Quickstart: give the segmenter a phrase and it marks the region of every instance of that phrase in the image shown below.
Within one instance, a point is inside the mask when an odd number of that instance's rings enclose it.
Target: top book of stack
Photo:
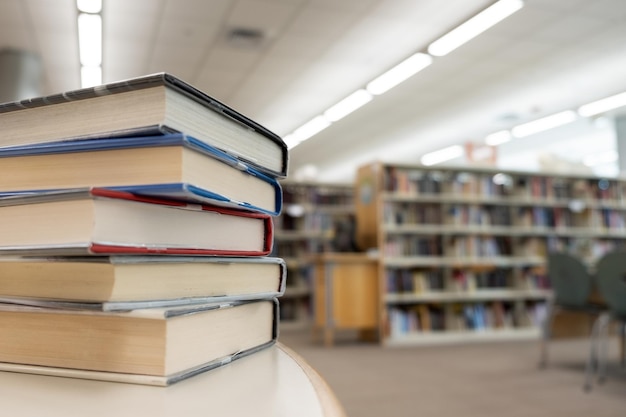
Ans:
[[[105,138],[154,135],[179,132],[184,133],[219,149],[271,176],[284,178],[287,174],[288,154],[286,145],[280,137],[245,116],[172,75],[165,73],[158,73],[103,85],[97,87],[80,89],[59,94],[0,104],[1,147],[90,138]]]

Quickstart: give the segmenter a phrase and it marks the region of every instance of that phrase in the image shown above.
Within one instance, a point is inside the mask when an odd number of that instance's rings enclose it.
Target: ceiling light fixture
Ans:
[[[580,106],[578,110],[578,114],[584,117],[589,117],[612,110],[626,105],[626,92],[625,92],[599,100]]]
[[[96,14],[101,12],[102,8],[102,0],[77,0],[77,7],[80,12],[87,13]]]
[[[420,160],[423,165],[429,166],[448,161],[464,155],[464,148],[460,145],[455,145],[446,148],[423,155]]]
[[[324,113],[284,137],[285,142],[289,141],[287,146],[291,148],[313,136],[330,125],[358,109],[373,99],[373,96],[381,95],[432,64],[434,58],[427,53],[419,52],[414,54],[367,84],[364,90],[360,89],[328,109]],[[444,55],[505,18],[516,11],[523,7],[523,0],[500,0],[471,19],[431,44],[428,51],[433,55]],[[315,121],[313,126],[319,130],[312,129],[310,124]],[[431,52],[431,47],[436,52]],[[306,135],[301,133],[306,131]]]
[[[503,130],[501,131],[495,132],[485,137],[485,144],[492,146],[497,146],[504,143],[509,142],[512,138],[511,132],[507,130]]]
[[[371,101],[373,97],[369,92],[363,89],[360,89],[350,95],[328,109],[324,113],[324,117],[331,122],[336,122]]]
[[[94,67],[86,66],[81,66],[81,84],[83,88],[87,87],[96,86],[102,84],[102,70],[100,66],[92,66]]]
[[[428,47],[428,52],[435,56],[444,56],[488,29],[504,19],[522,8],[525,3],[521,0],[500,0],[454,29],[432,43]]]
[[[568,110],[526,123],[513,127],[511,131],[514,137],[519,138],[531,135],[570,123],[576,120],[577,116],[576,111]]]
[[[101,16],[92,14],[83,14],[78,15],[79,48],[80,62],[82,66],[92,67],[101,65],[102,61],[102,37],[102,23]]]
[[[379,95],[384,93],[404,81],[431,64],[433,59],[430,55],[418,52],[378,77],[366,85],[366,90],[373,95]]]
[[[282,138],[286,145],[287,145],[288,149],[291,149],[300,143],[302,141],[297,140],[297,138],[293,135],[295,134],[289,134],[282,137]]]
[[[303,141],[318,133],[328,127],[332,123],[323,116],[321,115],[314,118],[297,129],[290,135],[288,137],[289,141],[287,144],[290,149],[294,147]]]
[[[78,30],[79,55],[81,67],[81,86],[84,88],[102,84],[102,18],[100,14],[102,7],[102,0],[77,0],[77,7],[80,12],[77,19]]]

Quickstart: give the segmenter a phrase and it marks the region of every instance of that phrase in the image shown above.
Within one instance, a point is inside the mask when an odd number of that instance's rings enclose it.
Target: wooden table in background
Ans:
[[[324,253],[314,258],[315,269],[314,298],[314,309],[315,313],[314,328],[316,339],[319,331],[323,331],[325,345],[329,346],[333,344],[335,330],[346,329],[356,329],[361,332],[361,336],[371,338],[371,334],[376,334],[378,327],[379,293],[378,270],[378,263],[376,258],[369,257],[363,253]]]

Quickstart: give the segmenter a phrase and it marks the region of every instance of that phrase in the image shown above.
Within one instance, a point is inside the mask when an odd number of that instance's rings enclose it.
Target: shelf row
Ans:
[[[441,193],[411,193],[396,191],[388,191],[381,193],[381,198],[385,201],[400,203],[409,203],[414,202],[444,204],[476,204],[497,206],[548,207],[554,207],[567,208],[575,210],[611,208],[620,209],[626,209],[626,197],[618,199],[607,199],[599,200],[591,197],[577,198],[562,198],[530,196],[491,195],[469,194]]]
[[[310,182],[303,182],[281,181],[283,193],[283,201],[285,205],[294,204],[316,206],[316,207],[327,206],[350,206],[353,202],[353,188],[351,184],[325,184]]]
[[[555,199],[582,199],[626,201],[626,184],[622,181],[612,179],[569,176],[568,177],[534,173],[510,172],[503,172],[496,169],[462,169],[448,170],[402,165],[385,165],[383,169],[383,191],[410,194],[441,194],[497,196]]]
[[[390,338],[398,340],[404,337],[410,337],[416,340],[419,335],[448,334],[462,334],[507,332],[509,334],[519,331],[532,331],[541,327],[546,314],[547,304],[546,300],[518,300],[470,301],[466,300],[456,303],[440,304],[442,303],[390,306],[387,310],[387,322],[384,330]]]
[[[595,239],[576,237],[567,238],[554,236],[542,237],[529,237],[517,238],[499,235],[495,236],[485,235],[455,236],[435,235],[431,236],[409,235],[389,235],[384,239],[381,255],[385,263],[401,265],[436,265],[440,264],[461,265],[483,264],[490,263],[497,265],[520,265],[537,263],[540,259],[544,260],[547,253],[554,251],[567,251],[589,262],[593,261],[609,251],[624,248],[626,244],[626,239],[605,237]]]
[[[388,227],[410,225],[439,225],[443,226],[496,227],[500,226],[519,227],[544,227],[561,230],[569,228],[583,228],[603,230],[626,230],[626,206],[619,209],[605,208],[573,210],[569,208],[555,207],[520,207],[485,205],[457,205],[410,202],[393,202],[385,201],[383,215],[383,224]]]
[[[463,292],[437,291],[431,291],[420,293],[386,293],[383,298],[383,302],[388,305],[401,304],[440,303],[456,303],[460,302],[493,301],[498,300],[502,301],[523,300],[545,300],[552,296],[552,290],[542,289],[489,289]]]
[[[537,327],[528,327],[513,329],[485,329],[478,331],[460,331],[456,330],[423,332],[411,332],[407,333],[390,335],[383,339],[383,345],[390,347],[411,347],[409,346],[448,345],[474,343],[501,342],[512,341],[535,340],[541,336],[541,330]]]
[[[519,226],[464,225],[444,224],[384,224],[381,229],[385,234],[390,235],[410,234],[415,235],[498,235],[516,237],[532,236],[559,237],[609,238],[626,239],[626,228],[574,227]]]

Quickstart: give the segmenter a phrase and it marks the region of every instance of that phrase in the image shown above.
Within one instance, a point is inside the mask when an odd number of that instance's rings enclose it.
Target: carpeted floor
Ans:
[[[331,349],[312,343],[309,332],[301,330],[282,331],[279,340],[305,358],[326,380],[350,417],[413,417],[418,416],[453,417],[498,416],[584,417],[626,416],[626,369],[618,365],[618,342],[611,343],[609,353],[608,380],[602,385],[595,385],[590,393],[583,392],[584,369],[588,351],[588,342],[584,340],[568,340],[554,341],[550,347],[551,360],[548,369],[541,370],[537,368],[538,342],[515,342],[432,347],[384,348],[374,344],[359,343],[345,337],[341,339]]]

